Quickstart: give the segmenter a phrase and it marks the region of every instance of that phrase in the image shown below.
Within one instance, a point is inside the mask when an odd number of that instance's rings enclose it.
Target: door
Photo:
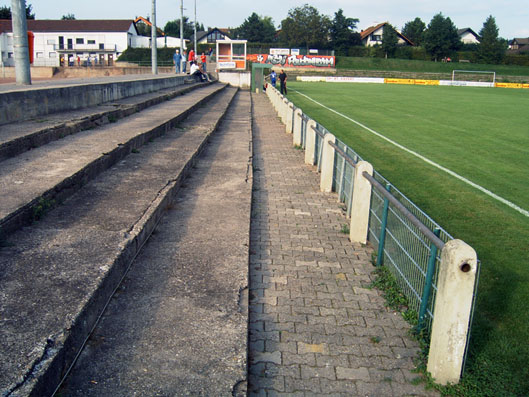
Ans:
[[[59,49],[62,49],[60,50],[64,49],[64,38],[63,36],[59,36],[58,40],[59,44]]]
[[[68,39],[67,41],[68,49],[73,49],[73,39]]]

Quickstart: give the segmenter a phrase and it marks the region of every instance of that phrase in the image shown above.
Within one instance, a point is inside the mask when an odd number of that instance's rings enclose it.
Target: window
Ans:
[[[13,58],[14,53],[12,52],[8,52],[8,58]]]
[[[76,38],[76,44],[84,44],[84,38]]]
[[[104,50],[104,43],[100,43],[99,46],[99,48],[100,50]]]
[[[87,44],[91,45],[95,45],[96,43],[96,41],[94,40],[87,40]]]
[[[44,57],[44,53],[42,52],[36,52],[36,58],[42,58]]]
[[[55,40],[51,39],[48,39],[47,41],[47,45],[55,45]]]
[[[55,52],[50,52],[49,54],[49,58],[55,58],[57,57],[57,53]]]
[[[380,35],[372,35],[371,38],[372,41],[382,41],[382,36]]]

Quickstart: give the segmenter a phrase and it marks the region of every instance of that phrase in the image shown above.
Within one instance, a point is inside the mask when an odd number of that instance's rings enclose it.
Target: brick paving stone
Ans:
[[[348,241],[348,236],[340,231],[346,220],[342,204],[338,203],[334,193],[322,193],[319,189],[319,175],[315,167],[304,165],[304,153],[293,148],[291,135],[287,134],[266,96],[253,94],[253,193],[250,254],[250,292],[248,396],[307,396],[311,395],[348,396],[437,396],[436,392],[425,390],[423,385],[413,385],[413,359],[418,351],[418,344],[407,336],[409,326],[400,315],[387,309],[380,292],[368,287],[372,280],[371,249]]]

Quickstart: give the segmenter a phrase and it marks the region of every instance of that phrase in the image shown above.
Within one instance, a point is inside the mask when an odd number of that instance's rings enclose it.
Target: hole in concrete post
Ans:
[[[471,265],[467,263],[463,263],[460,267],[461,271],[465,273],[470,271],[471,269]]]

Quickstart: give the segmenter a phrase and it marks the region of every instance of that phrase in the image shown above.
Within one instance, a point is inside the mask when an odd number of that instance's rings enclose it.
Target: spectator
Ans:
[[[195,53],[193,49],[192,48],[189,52],[189,54],[188,59],[190,63],[195,61]]]
[[[191,62],[190,71],[190,75],[195,77],[198,80],[203,82],[205,81],[209,81],[209,79],[207,75],[201,71],[199,66],[195,63],[197,62]]]
[[[175,53],[173,56],[173,62],[175,66],[175,70],[176,74],[179,74],[180,72],[180,67],[182,59],[182,57],[179,51],[179,49],[176,49]]]
[[[275,71],[273,69],[270,74],[270,80],[273,87],[276,88],[276,83],[277,75]]]
[[[182,55],[182,72],[185,73],[186,73],[187,61],[186,55],[187,56],[186,50],[183,50]]]
[[[204,73],[207,73],[207,62],[206,55],[203,53],[202,52],[201,59],[202,69]]]
[[[286,86],[287,76],[283,69],[281,69],[281,73],[279,74],[280,86],[280,93],[286,95],[287,95],[287,88]]]

